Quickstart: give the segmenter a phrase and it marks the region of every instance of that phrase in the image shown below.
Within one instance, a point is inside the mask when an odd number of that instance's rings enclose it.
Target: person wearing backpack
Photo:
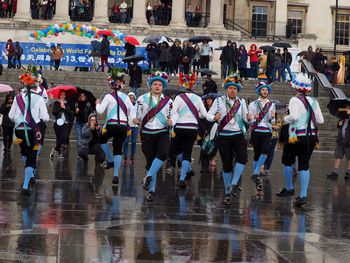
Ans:
[[[14,68],[16,68],[20,69],[22,67],[21,62],[21,57],[23,54],[23,50],[18,41],[16,41],[15,44],[14,56],[13,60],[13,64]],[[17,63],[18,61],[18,65],[16,65]]]

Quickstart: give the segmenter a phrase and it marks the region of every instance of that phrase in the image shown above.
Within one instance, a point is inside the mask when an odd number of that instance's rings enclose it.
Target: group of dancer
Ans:
[[[196,141],[201,118],[213,123],[210,133],[214,135],[223,165],[224,205],[230,205],[232,199],[241,192],[240,181],[248,160],[246,133],[250,132],[250,142],[254,150],[253,173],[251,177],[257,191],[262,192],[264,180],[260,172],[268,156],[273,132],[276,127],[276,109],[274,101],[269,98],[272,88],[268,83],[259,82],[256,87],[257,99],[248,105],[245,100],[237,95],[243,87],[239,75],[230,75],[223,82],[224,95],[216,97],[208,111],[201,97],[193,92],[193,76],[181,75],[183,92],[177,95],[174,100],[162,93],[168,87],[169,77],[165,72],[155,72],[149,76],[147,84],[150,90],[132,102],[129,96],[120,91],[124,86],[123,74],[116,78],[109,78],[110,93],[95,102],[97,114],[106,114],[106,120],[98,135],[99,144],[106,158],[106,169],[114,168],[112,184],[119,184],[119,172],[122,161],[123,145],[131,127],[138,127],[141,141],[141,148],[146,160],[145,173],[143,185],[147,202],[155,199],[157,176],[168,156],[170,144],[181,166],[181,172],[178,182],[178,187],[185,188],[194,174],[191,164],[193,146]],[[310,178],[309,163],[313,151],[318,141],[318,125],[324,122],[320,107],[316,99],[308,95],[312,88],[311,80],[305,75],[300,73],[291,83],[292,88],[296,90],[296,95],[290,99],[287,113],[283,119],[284,125],[288,125],[287,138],[284,144],[282,162],[284,168],[285,186],[276,194],[281,197],[291,196],[295,194],[293,182],[293,166],[297,159],[300,178],[300,194],[293,203],[298,206],[307,204],[307,191]],[[50,120],[43,92],[35,76],[25,73],[20,79],[25,88],[15,98],[8,117],[15,122],[15,132],[25,164],[25,170],[22,194],[30,196],[30,182],[35,180],[37,152],[42,144],[41,123]],[[112,151],[107,143],[113,137]],[[66,105],[57,105],[61,108]]]

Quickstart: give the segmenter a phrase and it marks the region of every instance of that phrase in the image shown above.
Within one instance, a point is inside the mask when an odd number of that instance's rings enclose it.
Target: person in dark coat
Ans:
[[[243,80],[243,78],[247,79],[247,74],[246,72],[247,68],[248,54],[246,50],[244,44],[240,45],[238,52],[237,63],[238,61],[238,68],[240,75]]]
[[[20,69],[22,67],[21,62],[21,57],[23,53],[23,50],[18,41],[16,41],[15,44],[14,56],[13,61],[13,67],[16,68]],[[18,62],[18,64],[16,67],[16,62]]]
[[[169,54],[170,50],[169,46],[167,42],[164,42],[160,44],[159,52],[160,50],[159,59],[159,65],[161,69],[161,71],[165,72],[169,72]]]
[[[207,79],[202,85],[204,95],[211,93],[217,93],[218,91],[217,85],[210,74],[207,74]]]
[[[190,49],[189,43],[188,41],[184,41],[183,44],[183,49],[181,61],[182,69],[184,74],[189,74],[190,65],[191,61],[192,53],[193,53],[191,47]]]
[[[275,50],[270,50],[272,51],[268,52],[267,59],[267,68],[266,75],[269,83],[271,83],[275,80],[274,79],[273,75],[275,71]]]
[[[88,118],[90,114],[94,111],[94,107],[91,104],[87,99],[87,97],[85,93],[80,93],[78,100],[75,104],[75,114],[76,120],[75,125],[77,140],[77,144],[79,147],[82,134],[82,130],[84,125],[88,122]]]
[[[159,67],[158,59],[158,55],[157,50],[155,46],[155,44],[148,44],[146,48],[147,55],[149,67],[150,71],[152,68]]]
[[[88,118],[88,122],[83,126],[82,131],[82,135],[80,143],[78,145],[78,156],[83,160],[86,162],[88,161],[88,155],[95,155],[96,163],[96,165],[104,162],[105,158],[104,154],[101,147],[99,143],[99,135],[101,131],[101,126],[98,125],[96,113],[91,113]]]
[[[14,97],[11,93],[6,96],[5,102],[1,105],[0,111],[0,115],[1,113],[3,117],[1,125],[3,132],[3,136],[4,152],[5,154],[9,152],[12,144],[15,123],[10,120],[8,115],[10,110],[13,103]]]
[[[290,80],[293,80],[293,75],[292,75],[290,67],[292,63],[292,56],[291,54],[286,47],[284,49],[283,47],[282,60],[282,80],[285,81],[286,81],[286,70],[288,71],[290,78]]]
[[[316,71],[322,73],[324,72],[324,69],[327,57],[323,55],[323,50],[321,48],[317,48],[314,60],[314,65],[313,65]]]
[[[181,45],[181,41],[179,39],[175,39],[175,41],[173,45],[171,47],[169,51],[170,55],[170,66],[171,64],[170,71],[171,75],[175,75],[178,74],[182,56],[183,52],[183,51],[180,45]]]
[[[139,95],[139,88],[141,87],[142,83],[142,71],[140,67],[135,63],[130,63],[129,73],[130,79],[129,86],[131,90],[136,96],[137,98]]]
[[[221,64],[221,76],[224,80],[231,72],[232,74],[233,66],[235,59],[236,51],[232,44],[231,40],[228,40],[227,43],[228,44],[224,47],[220,56]]]
[[[110,45],[109,40],[108,40],[106,35],[104,35],[101,44],[101,69],[103,73],[104,71],[104,64],[106,64],[108,68],[108,71],[110,71],[110,65],[108,61],[108,57],[110,56]]]

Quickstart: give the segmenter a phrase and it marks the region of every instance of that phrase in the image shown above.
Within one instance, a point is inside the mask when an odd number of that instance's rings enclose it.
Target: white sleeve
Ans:
[[[44,87],[43,89],[42,98],[43,98],[46,105],[50,104],[49,103],[49,101],[46,89]]]
[[[39,118],[44,121],[46,122],[49,121],[49,116],[48,111],[46,106],[45,101],[42,97],[39,101],[40,105],[39,103]]]
[[[248,110],[249,114],[253,115],[252,116],[252,120],[251,118],[250,122],[251,123],[255,122],[256,109],[255,102],[251,102],[249,105]]]
[[[208,113],[201,98],[199,98],[199,116],[201,119],[205,119]]]
[[[104,113],[106,109],[108,104],[109,104],[109,99],[111,95],[109,94],[107,94],[104,98],[101,103],[96,105],[96,110],[98,114],[102,114]]]
[[[315,113],[316,123],[319,124],[323,124],[324,122],[324,118],[318,102],[316,100],[316,106]]]
[[[218,98],[216,98],[213,103],[211,108],[210,109],[207,114],[206,119],[211,122],[214,122],[215,115],[217,114],[219,107],[219,103]]]
[[[247,105],[244,99],[242,97],[241,101],[242,107],[242,118],[245,123],[249,123],[247,119],[248,109],[247,110]]]
[[[298,103],[297,98],[291,98],[289,102],[289,106],[288,107],[289,111],[289,115],[288,115],[284,117],[284,122],[287,122],[285,123],[290,124],[294,122],[298,119],[298,112],[300,105],[298,105]]]
[[[8,115],[11,121],[15,122],[16,113],[18,108],[17,103],[17,99],[15,96],[15,98],[12,105]]]
[[[173,107],[171,115],[172,125],[175,126],[179,118],[178,110],[181,103],[181,99],[182,100],[179,96],[176,96],[174,101],[173,103]]]

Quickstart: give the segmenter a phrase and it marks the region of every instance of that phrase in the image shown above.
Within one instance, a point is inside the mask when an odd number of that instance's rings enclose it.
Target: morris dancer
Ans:
[[[300,73],[291,83],[292,88],[296,90],[297,94],[290,99],[288,108],[290,114],[284,117],[284,122],[289,124],[289,140],[284,146],[282,158],[282,162],[284,166],[285,186],[286,187],[276,194],[281,197],[291,196],[295,193],[292,179],[293,175],[293,165],[298,157],[298,169],[300,177],[300,196],[294,201],[294,205],[301,206],[307,203],[307,191],[310,179],[309,162],[314,149],[318,141],[318,129],[317,125],[322,124],[324,120],[320,107],[316,99],[305,94],[312,91],[312,84],[307,75]]]
[[[226,78],[223,83],[223,87],[226,92],[226,96],[219,97],[214,101],[212,106],[207,115],[207,120],[212,122],[217,121],[218,123],[218,147],[223,164],[223,176],[225,188],[224,204],[229,205],[231,202],[231,195],[236,196],[239,192],[238,183],[243,172],[247,159],[247,143],[243,134],[246,132],[247,116],[248,113],[246,103],[244,99],[237,96],[237,94],[241,89],[241,82],[239,76],[235,75]],[[236,156],[236,163],[234,167],[233,176],[232,175],[233,166],[232,164],[234,156]]]
[[[96,102],[96,109],[97,113],[102,114],[107,110],[107,116],[105,125],[102,130],[100,138],[100,143],[108,161],[106,169],[110,168],[114,166],[114,174],[112,184],[118,184],[119,180],[118,177],[122,159],[122,150],[123,144],[127,135],[127,129],[130,118],[133,108],[130,98],[125,94],[119,91],[123,87],[124,81],[124,73],[118,71],[113,69],[111,75],[108,79],[109,85],[111,92],[104,97],[102,101],[98,100]],[[113,157],[108,146],[108,139],[113,137]]]
[[[179,83],[186,92],[179,95],[175,98],[173,112],[174,116],[176,116],[173,121],[175,136],[175,151],[177,155],[181,154],[182,164],[181,175],[178,184],[179,188],[186,188],[187,182],[194,174],[191,165],[191,157],[193,145],[197,138],[198,130],[198,123],[199,119],[206,118],[207,112],[201,98],[197,95],[191,92],[196,80],[195,74],[187,75],[180,74]]]
[[[146,197],[146,201],[154,201],[157,175],[167,157],[170,143],[169,132],[169,128],[172,124],[171,118],[171,114],[173,103],[170,98],[162,94],[163,89],[167,88],[168,84],[168,75],[163,72],[156,72],[150,75],[147,84],[151,91],[139,97],[137,101],[136,118],[134,119],[134,123],[140,123],[142,147],[142,151],[146,159],[146,168],[147,172],[143,182],[143,187],[149,193]]]
[[[31,192],[29,188],[29,182],[34,176],[34,170],[36,167],[36,158],[37,152],[41,138],[40,128],[39,126],[40,120],[48,121],[49,117],[44,99],[38,94],[31,92],[31,89],[35,88],[35,79],[29,74],[27,73],[22,75],[20,79],[22,84],[27,88],[27,91],[17,95],[9,113],[9,118],[15,122],[15,133],[18,139],[18,142],[20,146],[22,155],[25,162],[25,168],[24,181],[21,194],[26,196],[30,196]]]
[[[250,141],[253,146],[254,151],[253,170],[253,179],[256,185],[256,189],[259,191],[263,191],[263,181],[260,175],[260,168],[264,165],[269,149],[271,143],[272,131],[272,125],[275,121],[275,104],[268,99],[268,95],[272,90],[271,86],[263,82],[259,82],[256,87],[256,92],[259,96],[258,99],[250,103],[249,108],[248,120],[252,123],[251,130],[251,139]]]

